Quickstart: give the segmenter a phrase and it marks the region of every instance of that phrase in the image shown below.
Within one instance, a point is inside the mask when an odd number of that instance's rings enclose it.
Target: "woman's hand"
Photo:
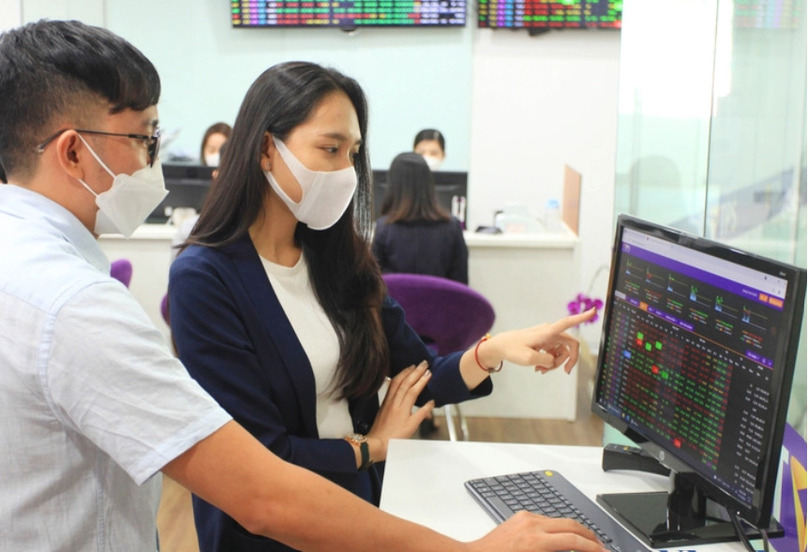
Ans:
[[[535,371],[545,373],[564,365],[565,372],[570,373],[578,359],[579,353],[579,341],[565,331],[592,318],[597,313],[595,308],[583,313],[565,317],[555,322],[518,330],[503,332],[491,337],[465,353],[461,359],[461,375],[471,390],[489,375],[484,369],[495,368],[504,360],[523,366],[534,366]]]
[[[488,340],[493,350],[498,352],[502,359],[517,364],[526,366],[533,365],[535,370],[544,373],[557,368],[563,364],[565,372],[570,373],[579,358],[579,343],[577,339],[565,331],[591,319],[596,313],[595,308],[583,313],[566,317],[551,323],[547,323],[533,327],[499,334]]]
[[[583,552],[604,552],[604,547],[592,532],[575,521],[570,519],[550,518],[522,511],[517,513],[479,540],[469,544],[472,550],[493,550],[505,552],[549,552],[565,550],[571,550]]]
[[[421,423],[431,412],[434,407],[434,400],[414,411],[415,401],[425,387],[431,376],[427,362],[423,361],[417,366],[411,366],[403,370],[392,379],[387,392],[371,429],[367,436],[370,456],[375,463],[386,459],[388,443],[391,438],[410,438]]]

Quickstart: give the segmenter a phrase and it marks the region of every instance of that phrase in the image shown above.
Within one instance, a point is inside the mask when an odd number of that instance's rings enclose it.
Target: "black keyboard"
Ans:
[[[496,522],[501,523],[518,511],[524,510],[555,518],[561,517],[575,519],[593,531],[606,547],[616,552],[649,552],[648,548],[637,539],[571,483],[557,472],[549,470],[532,471],[471,480],[466,482],[465,487]]]

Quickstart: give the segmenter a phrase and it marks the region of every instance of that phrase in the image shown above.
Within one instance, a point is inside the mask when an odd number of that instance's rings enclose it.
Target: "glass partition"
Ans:
[[[616,213],[623,212],[688,231],[805,268],[806,259],[806,0],[683,0],[665,3],[625,0],[622,32],[615,198]],[[804,330],[789,410],[789,421],[804,436],[806,431],[806,357]]]

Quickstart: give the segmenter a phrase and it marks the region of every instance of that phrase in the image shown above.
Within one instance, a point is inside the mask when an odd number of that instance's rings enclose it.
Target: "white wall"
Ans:
[[[21,0],[0,0],[0,32],[14,27],[20,24],[21,20]]]
[[[620,32],[611,31],[561,31],[530,37],[527,33],[475,29],[472,76],[472,127],[469,195],[469,228],[492,223],[493,212],[510,202],[525,203],[539,217],[548,198],[561,198],[564,164],[582,173],[580,228],[581,244],[581,271],[578,277],[584,293],[600,266],[610,262],[614,186]],[[581,334],[595,351],[600,335],[599,324],[583,327]],[[603,299],[608,277],[606,273],[601,273],[597,280],[593,294]],[[537,273],[536,286],[542,286],[542,273]],[[558,301],[565,304],[574,297],[559,297]],[[544,293],[553,294],[555,290],[547,288]]]

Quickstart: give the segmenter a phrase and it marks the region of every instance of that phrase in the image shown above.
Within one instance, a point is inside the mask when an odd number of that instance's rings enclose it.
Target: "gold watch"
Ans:
[[[358,470],[366,470],[373,464],[373,460],[370,459],[369,448],[366,435],[356,433],[352,433],[345,436],[344,439],[353,444],[359,447],[361,458],[361,463]]]

